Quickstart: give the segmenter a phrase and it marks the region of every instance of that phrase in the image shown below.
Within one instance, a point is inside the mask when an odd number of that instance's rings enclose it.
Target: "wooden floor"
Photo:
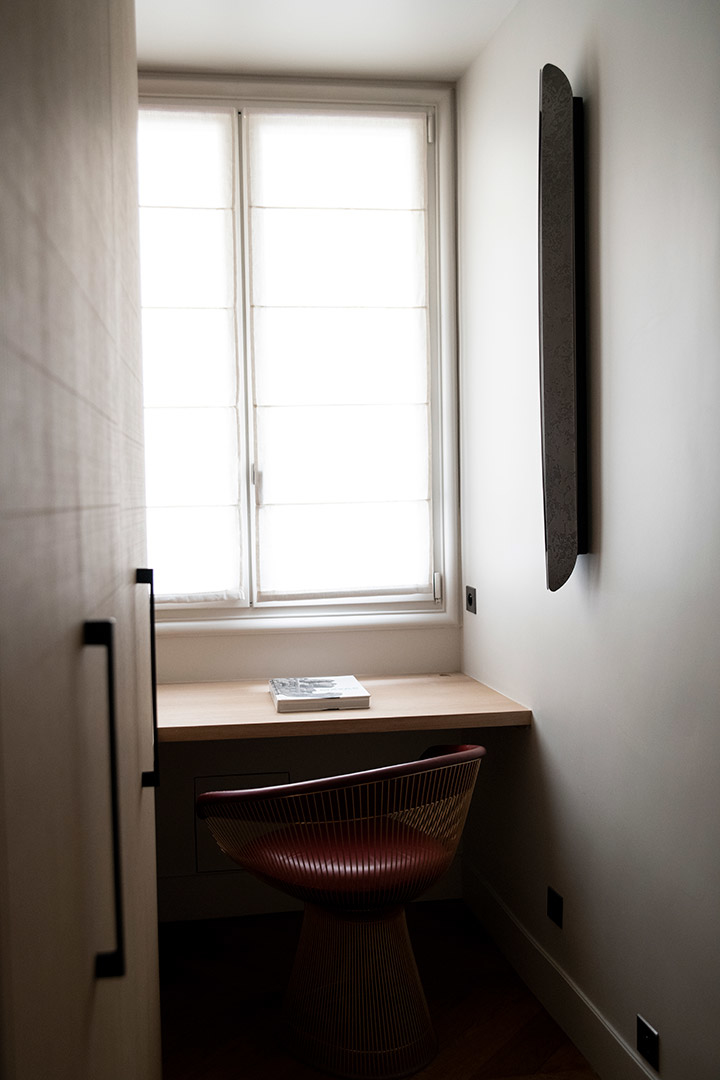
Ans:
[[[164,1080],[321,1080],[322,1075],[288,1057],[279,1044],[276,1020],[299,932],[300,914],[293,913],[164,925],[160,929]],[[425,1080],[597,1080],[593,1071],[500,955],[466,907],[459,900],[409,905],[408,925],[439,1042],[439,1056],[416,1077]]]

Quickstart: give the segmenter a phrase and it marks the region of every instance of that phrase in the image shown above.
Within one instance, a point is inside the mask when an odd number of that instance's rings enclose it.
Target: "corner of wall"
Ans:
[[[550,1014],[563,1029],[603,1080],[647,1080],[658,1075],[645,1066],[641,1059],[564,970],[549,954],[517,918],[475,866],[466,858],[463,864],[463,898],[518,974]]]

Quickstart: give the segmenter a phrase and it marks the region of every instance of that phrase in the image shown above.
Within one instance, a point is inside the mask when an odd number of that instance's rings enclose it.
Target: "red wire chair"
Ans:
[[[296,1056],[315,1067],[345,1077],[403,1077],[420,1070],[436,1055],[436,1041],[408,935],[403,905],[428,889],[449,868],[462,831],[484,749],[478,745],[431,747],[420,760],[369,771],[266,788],[201,794],[197,801],[197,814],[205,820],[221,849],[237,863],[267,883],[306,903],[302,931],[284,1008],[289,1048]]]

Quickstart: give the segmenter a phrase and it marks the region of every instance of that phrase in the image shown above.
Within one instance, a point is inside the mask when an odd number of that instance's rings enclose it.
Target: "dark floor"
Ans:
[[[164,1080],[320,1080],[321,1074],[287,1056],[279,1043],[276,1020],[299,932],[300,913],[161,925],[160,931]],[[408,925],[439,1042],[439,1056],[416,1077],[423,1080],[597,1080],[582,1057],[509,966],[461,901],[415,903],[408,908]]]

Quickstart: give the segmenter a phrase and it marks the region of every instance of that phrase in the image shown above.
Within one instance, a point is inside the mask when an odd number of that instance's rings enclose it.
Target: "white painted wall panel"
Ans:
[[[720,500],[720,429],[716,414],[720,391],[720,246],[720,10],[714,2],[528,0],[520,3],[460,83],[460,217],[463,555],[465,580],[477,586],[478,615],[464,619],[464,670],[533,708],[536,722],[530,738],[489,737],[475,826],[473,866],[527,934],[575,984],[626,1049],[635,1045],[635,1014],[642,1013],[661,1033],[661,1075],[669,1080],[715,1080],[720,1052],[716,1019],[720,1009],[720,799],[716,770],[720,749]],[[587,133],[593,547],[558,594],[545,592],[540,460],[536,270],[538,71],[548,61],[562,68],[585,103]],[[561,933],[544,915],[548,883],[565,897],[565,926]],[[619,1075],[596,1059],[602,1077]]]

